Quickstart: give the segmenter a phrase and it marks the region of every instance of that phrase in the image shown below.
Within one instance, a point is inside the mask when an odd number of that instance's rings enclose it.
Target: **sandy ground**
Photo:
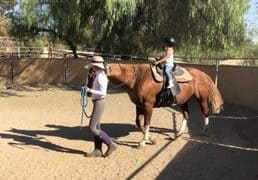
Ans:
[[[180,126],[181,120],[180,114],[174,121],[170,109],[156,109],[153,116],[151,132],[158,140],[156,145],[148,145],[143,149],[134,148],[142,138],[142,134],[135,129],[134,117],[135,113],[134,106],[125,93],[109,93],[106,102],[106,109],[102,127],[105,131],[109,133],[119,145],[119,149],[111,156],[106,158],[88,158],[83,155],[93,150],[92,137],[87,127],[88,119],[84,120],[84,127],[80,131],[80,92],[76,90],[70,90],[51,88],[40,89],[32,88],[17,89],[0,90],[0,179],[95,179],[186,179],[210,179],[232,179],[247,180],[258,179],[258,113],[245,110],[238,107],[232,107],[226,104],[224,113],[211,117],[209,133],[205,136],[200,135],[202,122],[200,112],[196,103],[192,101],[190,110],[193,116],[188,124],[189,134],[172,141],[170,137],[174,135],[174,127]],[[92,105],[90,101],[86,111],[91,111]]]

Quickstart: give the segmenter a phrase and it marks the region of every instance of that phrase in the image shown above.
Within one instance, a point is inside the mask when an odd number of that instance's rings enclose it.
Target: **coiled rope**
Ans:
[[[90,116],[92,115],[88,115],[85,110],[85,108],[86,108],[88,104],[87,91],[87,87],[85,86],[81,86],[81,97],[80,102],[82,111],[81,114],[81,129],[83,125],[83,121],[84,115],[88,118],[92,117]]]

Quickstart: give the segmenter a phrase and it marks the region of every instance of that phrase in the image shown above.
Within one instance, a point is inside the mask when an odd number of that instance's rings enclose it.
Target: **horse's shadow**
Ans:
[[[44,125],[49,129],[45,130],[34,130],[18,129],[14,128],[10,129],[7,133],[0,133],[0,137],[3,139],[12,139],[8,144],[15,147],[23,149],[24,146],[28,146],[39,147],[44,149],[49,150],[60,152],[70,153],[77,154],[85,154],[84,151],[66,147],[56,144],[50,141],[48,137],[56,137],[71,140],[78,140],[93,141],[93,136],[88,127],[84,127],[76,126],[72,127],[60,125],[50,124]],[[118,140],[118,138],[128,136],[132,132],[138,131],[134,124],[118,124],[108,123],[106,124],[102,124],[101,128],[107,132],[119,145],[134,147],[136,146],[137,142],[125,141]],[[163,132],[163,129],[160,129],[159,132]],[[169,130],[164,130],[167,131]]]
[[[46,130],[32,130],[12,129],[8,131],[14,133],[24,135],[32,137],[45,136],[49,136],[62,138],[70,140],[80,140],[91,141],[93,140],[93,136],[88,127],[84,127],[76,126],[73,127],[60,125],[52,124],[47,124],[46,127],[50,129]],[[108,124],[103,124],[102,123],[101,128],[105,131],[112,137],[116,138],[128,135],[130,131],[135,131],[135,127],[133,125],[129,124],[120,124],[106,123]]]

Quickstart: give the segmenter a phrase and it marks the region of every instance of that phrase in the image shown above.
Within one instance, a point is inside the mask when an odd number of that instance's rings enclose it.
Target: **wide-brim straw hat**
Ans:
[[[91,66],[95,66],[101,68],[101,69],[105,69],[104,63],[104,59],[100,56],[94,56],[93,59],[90,64]]]

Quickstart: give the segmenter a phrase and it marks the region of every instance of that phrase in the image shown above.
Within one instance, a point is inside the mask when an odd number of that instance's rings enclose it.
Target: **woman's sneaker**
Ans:
[[[112,143],[108,145],[108,149],[104,155],[106,157],[111,155],[113,151],[117,150],[118,146],[116,143],[112,142]]]
[[[86,157],[104,157],[102,151],[98,149],[96,149],[92,152],[87,154]]]

